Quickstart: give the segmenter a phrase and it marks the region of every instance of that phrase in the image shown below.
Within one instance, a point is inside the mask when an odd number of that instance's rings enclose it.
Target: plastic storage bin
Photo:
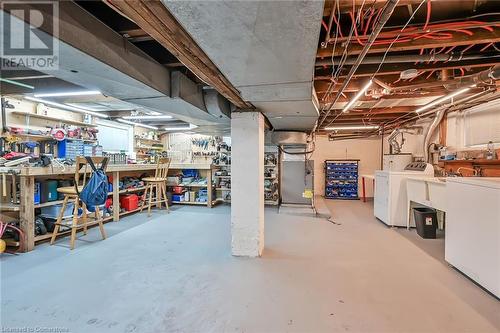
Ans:
[[[34,204],[40,204],[40,198],[41,200],[40,193],[40,184],[39,182],[35,182],[34,193]]]
[[[58,216],[62,207],[62,204],[58,204],[56,205],[44,207],[41,208],[41,215],[44,217],[53,219],[57,219]],[[66,208],[63,214],[63,218],[69,218],[73,216],[74,203],[70,202],[66,204]]]
[[[45,180],[47,181],[42,181],[40,184],[40,202],[43,203],[57,200],[58,198],[58,191],[57,193],[58,181],[56,180]]]
[[[184,198],[184,195],[180,194],[172,194],[172,202],[182,202]]]
[[[414,208],[414,215],[416,228],[418,235],[425,239],[436,239],[437,219],[437,214],[434,209],[426,208]]]
[[[120,196],[120,203],[121,207],[125,209],[126,211],[130,211],[134,210],[138,208],[138,202],[139,200],[137,195],[135,194],[131,194],[127,195],[124,195]]]

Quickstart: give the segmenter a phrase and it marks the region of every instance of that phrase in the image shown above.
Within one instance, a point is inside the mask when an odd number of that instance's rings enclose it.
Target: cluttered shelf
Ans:
[[[18,204],[8,203],[0,202],[0,211],[11,212],[19,211],[20,209],[20,205]]]
[[[43,140],[54,140],[54,137],[50,135],[37,134],[21,133],[13,133],[10,135],[17,137],[24,137],[29,138],[34,140],[38,139]],[[74,138],[68,137],[67,140],[74,141],[80,141],[93,143],[97,143],[97,139],[86,139]]]
[[[52,232],[46,232],[48,233],[42,235],[38,235],[34,237],[34,241],[35,243],[39,243],[45,240],[47,240],[51,238],[53,234]],[[58,233],[58,238],[64,237],[69,235],[71,233],[71,229],[69,229]],[[112,216],[108,216],[110,217],[104,217],[103,219],[103,223],[106,223],[112,221]],[[91,228],[98,226],[97,220],[96,222],[90,223],[86,227]]]
[[[139,141],[144,141],[152,143],[157,143],[161,144],[162,143],[161,140],[155,139],[144,138],[138,137],[136,135],[135,139]]]
[[[203,202],[187,201],[172,201],[172,204],[190,205],[201,205],[205,206],[209,203],[207,202]]]
[[[63,119],[55,117],[43,115],[32,113],[20,111],[12,111],[11,113],[15,115],[21,115],[19,116],[29,117],[46,120],[52,121],[63,122],[67,124],[85,127],[97,127],[97,125],[87,123],[79,121],[66,119]]]

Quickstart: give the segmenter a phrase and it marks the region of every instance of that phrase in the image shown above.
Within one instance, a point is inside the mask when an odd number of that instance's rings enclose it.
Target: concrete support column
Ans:
[[[232,112],[231,129],[231,213],[232,253],[235,256],[257,257],[261,255],[264,247],[264,128],[264,116],[259,112]]]

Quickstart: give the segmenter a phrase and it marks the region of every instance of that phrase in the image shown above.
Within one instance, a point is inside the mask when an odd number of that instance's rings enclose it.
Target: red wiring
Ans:
[[[464,76],[465,74],[465,72],[463,68],[460,68],[461,76]]]
[[[452,50],[456,48],[456,46],[452,46],[450,49],[445,52],[445,54],[449,54]]]
[[[326,23],[325,24],[324,20],[321,20],[322,26],[324,27],[325,31],[328,31],[328,27]]]
[[[472,44],[466,47],[466,48],[461,51],[461,54],[465,53],[467,51],[475,45],[476,44]]]
[[[491,46],[492,44],[493,46],[493,42],[492,42],[488,44],[487,45],[480,49],[480,53],[481,52],[485,50]]]
[[[334,14],[333,18],[335,22],[335,23],[338,27],[338,31],[341,38],[343,38],[343,33],[342,35],[341,27],[339,23],[340,19],[340,15],[339,17],[339,21],[337,21],[337,19],[335,15]]]
[[[426,31],[428,25],[430,21],[431,13],[431,0],[427,0],[427,10],[426,21],[424,27],[423,26],[423,31]]]
[[[424,51],[424,48],[421,48],[419,52],[419,55],[422,55]],[[414,63],[415,65],[419,63],[419,61],[417,61]]]
[[[363,34],[366,35],[371,22],[371,20],[375,12],[374,8],[371,8],[371,11],[366,24]]]

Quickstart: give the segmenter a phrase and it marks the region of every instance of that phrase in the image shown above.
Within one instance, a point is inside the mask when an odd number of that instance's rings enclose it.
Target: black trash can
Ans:
[[[414,216],[416,228],[418,235],[425,239],[436,239],[437,221],[437,215],[436,210],[428,208],[414,208]]]

